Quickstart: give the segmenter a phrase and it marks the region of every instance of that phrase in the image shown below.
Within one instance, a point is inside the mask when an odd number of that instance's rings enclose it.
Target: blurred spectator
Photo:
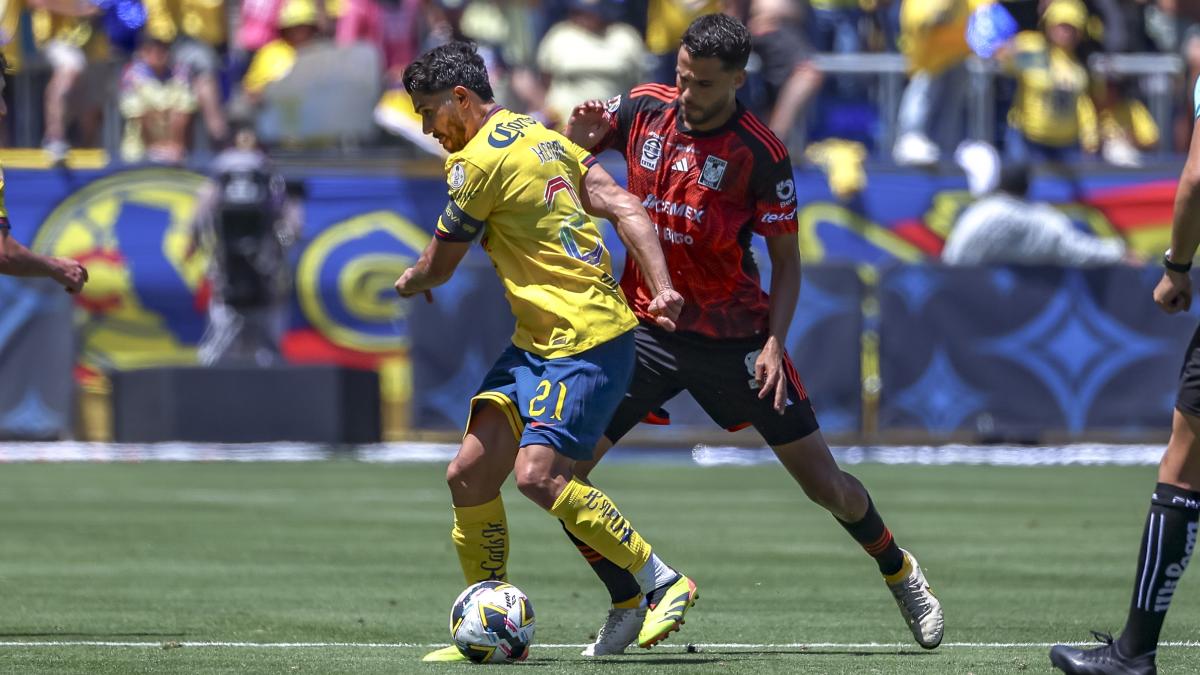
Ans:
[[[318,40],[318,13],[314,0],[286,0],[281,8],[278,20],[280,37],[264,45],[256,52],[242,81],[243,90],[251,103],[255,105],[262,101],[263,91],[267,85],[284,77],[290,72],[295,62],[297,50]]]
[[[966,38],[967,21],[978,0],[904,0],[901,6],[899,47],[909,60],[910,80],[902,96],[897,121],[897,135],[892,157],[899,165],[929,165],[937,163],[940,157],[955,147],[964,137],[964,122],[968,75],[965,61],[970,52]]]
[[[81,78],[91,57],[95,59],[107,55],[107,45],[100,33],[94,30],[90,18],[99,14],[96,4],[71,0],[27,0],[32,12],[32,24],[35,41],[51,66],[52,75],[45,92],[45,123],[43,147],[52,162],[59,163],[65,159],[69,146],[67,139],[68,111],[76,113],[83,143],[95,144],[105,86],[102,77]]]
[[[862,42],[859,26],[864,14],[859,0],[809,0],[811,15],[809,19],[809,33],[812,44],[818,52],[847,53],[856,53],[862,51]]]
[[[234,129],[234,145],[218,154],[212,162],[210,182],[201,189],[191,229],[191,240],[184,258],[190,259],[202,247],[209,252],[208,282],[211,286],[208,326],[197,351],[202,365],[237,362],[268,366],[281,361],[280,345],[287,321],[287,301],[291,282],[287,254],[302,229],[301,207],[287,198],[284,181],[273,169],[267,156],[260,150],[252,127],[248,125]]]
[[[338,45],[348,45],[358,41],[364,41],[374,45],[380,51],[386,72],[401,69],[420,53],[422,36],[429,22],[427,16],[428,9],[426,0],[343,0],[341,13],[336,26],[335,38]]]
[[[192,80],[192,86],[209,138],[217,142],[224,142],[227,131],[227,124],[222,106],[221,95],[218,78],[222,69],[222,62],[218,52],[226,42],[226,27],[225,0],[142,0],[146,10],[146,32],[172,42],[172,59],[175,64],[187,70]]]
[[[1077,157],[1080,148],[1089,153],[1096,153],[1099,143],[1096,113],[1089,91],[1089,73],[1074,54],[1087,21],[1087,11],[1079,0],[1052,0],[1042,18],[1044,32],[1022,32],[1015,38],[1006,64],[1017,79],[1016,97],[1009,112],[1005,146],[1006,159],[1017,164],[1043,160],[1067,165]]]
[[[607,98],[628,90],[641,81],[645,53],[641,36],[630,25],[613,22],[611,12],[603,0],[571,0],[568,18],[552,27],[538,47],[537,64],[543,76],[545,87],[544,102],[530,101],[539,108],[551,125],[557,126],[568,119],[574,107],[582,101]]]
[[[1096,266],[1138,261],[1127,253],[1124,243],[1117,239],[1101,239],[1077,230],[1067,216],[1049,204],[1032,202],[1027,197],[1030,181],[1029,168],[1022,164],[1007,164],[1001,169],[998,189],[967,207],[960,215],[946,242],[942,255],[943,262],[950,265],[979,265],[1002,264],[1080,266]]]
[[[119,97],[120,111],[126,122],[121,147],[122,158],[128,162],[149,161],[159,163],[177,164],[183,161],[187,144],[187,130],[197,105],[187,68],[173,61],[168,40],[146,34],[137,50],[134,59],[126,68],[122,76]]]
[[[1094,96],[1098,108],[1102,154],[1105,161],[1112,165],[1132,168],[1143,166],[1142,153],[1156,147],[1160,136],[1158,126],[1146,106],[1132,94],[1134,81],[1123,78],[1108,78],[1096,86]]]
[[[771,130],[786,143],[794,130],[798,118],[821,88],[823,76],[812,60],[812,51],[803,33],[801,10],[797,2],[790,0],[753,0],[750,4],[747,25],[753,37],[753,50],[761,62],[761,77],[765,86],[763,112]]]
[[[674,85],[676,81],[675,68],[682,37],[693,20],[700,15],[721,12],[724,4],[719,0],[649,0],[647,13],[646,46],[651,56],[652,65],[649,75],[652,81]]]

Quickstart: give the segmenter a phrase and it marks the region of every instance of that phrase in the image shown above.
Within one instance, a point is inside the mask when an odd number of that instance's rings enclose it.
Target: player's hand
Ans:
[[[575,143],[586,149],[592,149],[601,142],[609,131],[609,123],[607,117],[606,102],[599,100],[590,100],[579,105],[574,108],[564,130],[567,137]]]
[[[776,338],[770,336],[756,360],[755,365],[755,377],[760,386],[758,397],[764,399],[771,396],[774,410],[781,415],[785,412],[787,401],[787,382],[784,372],[784,353]]]
[[[417,290],[412,288],[412,280],[415,275],[414,268],[408,268],[395,283],[394,287],[399,295],[404,298],[409,298],[422,293],[428,303],[433,303],[433,298],[431,290]]]
[[[675,331],[676,323],[684,305],[684,300],[681,294],[670,288],[661,290],[648,306],[648,312],[653,316],[658,326],[668,331]]]
[[[88,280],[88,274],[86,268],[76,260],[68,258],[54,258],[55,268],[54,279],[69,293],[74,294],[79,292]]]
[[[1179,273],[1166,270],[1153,293],[1154,300],[1167,314],[1173,314],[1182,311],[1186,312],[1190,309],[1193,291],[1190,276],[1186,273]]]

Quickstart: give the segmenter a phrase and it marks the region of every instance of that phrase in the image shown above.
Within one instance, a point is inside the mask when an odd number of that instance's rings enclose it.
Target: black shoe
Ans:
[[[1132,657],[1121,654],[1111,635],[1093,631],[1093,635],[1105,645],[1087,651],[1065,645],[1057,645],[1050,649],[1050,660],[1052,665],[1069,674],[1080,675],[1157,675],[1154,652]]]

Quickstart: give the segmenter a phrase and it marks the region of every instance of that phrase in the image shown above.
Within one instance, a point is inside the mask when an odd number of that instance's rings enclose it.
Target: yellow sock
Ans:
[[[472,584],[486,580],[506,580],[506,567],[509,543],[505,510],[501,497],[497,497],[481,505],[466,507],[453,506],[454,524],[451,534],[463,571],[466,582]]]
[[[572,478],[558,497],[550,511],[556,517],[560,519],[571,533],[613,563],[632,572],[640,570],[650,558],[651,548],[642,538],[602,491]]]

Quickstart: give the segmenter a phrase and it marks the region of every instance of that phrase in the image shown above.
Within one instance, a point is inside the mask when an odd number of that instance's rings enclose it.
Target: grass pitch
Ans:
[[[685,464],[612,463],[593,476],[661,554],[698,580],[702,596],[682,632],[654,651],[586,662],[576,646],[589,640],[603,619],[608,597],[555,522],[509,487],[505,494],[511,534],[510,580],[531,595],[537,614],[537,643],[525,667],[539,673],[640,672],[703,673],[975,673],[1050,672],[1044,642],[1090,640],[1088,628],[1120,631],[1133,578],[1137,544],[1155,475],[1152,467],[931,467],[864,465],[850,468],[867,485],[899,542],[918,556],[947,611],[946,645],[930,653],[916,647],[872,563],[829,516],[811,504],[778,466],[702,468]],[[419,663],[429,645],[445,642],[448,607],[464,584],[448,538],[450,518],[442,465],[330,462],[296,464],[12,464],[0,468],[0,673],[461,673],[481,666]],[[1200,673],[1200,580],[1185,578],[1167,622],[1163,640],[1193,644],[1162,647],[1158,664],[1164,673]]]

